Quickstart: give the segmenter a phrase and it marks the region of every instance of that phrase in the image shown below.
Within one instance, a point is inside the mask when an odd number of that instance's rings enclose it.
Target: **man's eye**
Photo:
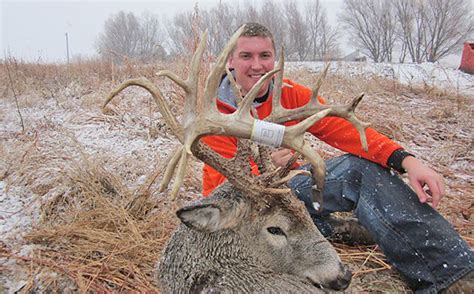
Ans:
[[[272,234],[275,235],[277,235],[286,236],[286,235],[281,228],[277,227],[271,227],[267,228],[267,231]]]

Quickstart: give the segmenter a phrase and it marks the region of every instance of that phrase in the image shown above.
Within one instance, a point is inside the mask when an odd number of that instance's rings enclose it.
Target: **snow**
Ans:
[[[392,63],[354,62],[332,62],[329,70],[331,73],[368,78],[375,76],[395,80],[403,84],[412,86],[419,85],[437,87],[441,89],[453,91],[460,94],[474,96],[474,75],[470,75],[452,67],[445,67],[438,63],[423,63],[419,64],[413,63],[406,63],[402,64]],[[326,63],[322,62],[290,62],[285,65],[289,69],[297,69],[305,68],[313,72],[321,72]]]
[[[130,108],[138,111],[123,111],[113,118],[105,117],[98,109],[104,97],[94,92],[91,105],[82,105],[70,98],[61,100],[49,99],[41,99],[41,103],[37,103],[38,98],[29,96],[21,97],[23,101],[28,101],[21,108],[27,130],[22,134],[14,100],[12,96],[0,98],[0,150],[5,154],[26,155],[29,151],[28,146],[35,147],[31,138],[38,135],[39,148],[47,148],[50,143],[52,153],[56,152],[59,157],[64,153],[77,158],[79,149],[85,151],[91,158],[98,157],[105,158],[111,169],[126,174],[127,165],[143,166],[135,175],[130,175],[130,183],[138,184],[144,181],[145,174],[155,166],[157,161],[162,161],[178,145],[172,136],[151,137],[148,131],[150,122],[159,118],[159,114],[148,115],[144,109],[149,106],[144,102],[150,97],[143,97],[143,92],[139,92],[135,101],[129,102]],[[21,245],[22,238],[39,219],[41,202],[55,192],[53,188],[45,195],[37,195],[32,189],[32,185],[26,185],[24,181],[12,178],[15,167],[11,171],[7,161],[17,162],[10,158],[0,159],[0,176],[5,175],[0,180],[0,245],[5,244],[10,248],[16,248],[18,253],[26,254],[33,248],[29,245]],[[370,78],[375,76],[395,80],[407,85],[418,85],[436,87],[466,95],[471,101],[474,97],[474,76],[466,74],[454,68],[445,68],[438,64],[386,64],[343,62],[334,62],[330,68],[331,72],[345,75]],[[314,72],[320,72],[325,64],[321,62],[291,62],[286,65],[287,70],[304,69]],[[18,289],[24,282],[20,276],[18,280],[5,283],[11,290]],[[8,266],[12,262],[0,258],[0,267]],[[35,176],[46,178],[56,171],[49,171]],[[472,176],[458,175],[466,181],[472,181]],[[64,166],[53,162],[52,166],[59,170]],[[469,133],[460,133],[459,136],[470,136]],[[430,101],[422,101],[426,105]],[[63,93],[67,94],[70,88]],[[71,141],[76,141],[80,148],[76,144]]]
[[[23,108],[22,113],[25,118],[25,124],[32,129],[60,128],[69,130],[87,152],[114,154],[114,158],[118,160],[123,157],[142,152],[147,149],[155,150],[159,154],[165,154],[174,147],[175,138],[159,138],[155,140],[149,139],[146,130],[147,120],[136,113],[123,113],[120,122],[107,122],[101,123],[97,118],[102,117],[98,109],[86,110],[75,104],[59,107],[52,98],[38,105]],[[353,76],[361,76],[366,77],[377,76],[396,80],[408,85],[427,85],[434,86],[444,89],[449,88],[474,98],[474,75],[469,75],[453,68],[444,68],[440,65],[431,63],[415,64],[398,64],[343,62],[334,62],[330,68],[331,72]],[[23,186],[10,186],[4,179],[0,183],[0,234],[3,240],[26,230],[37,216],[38,205],[30,202],[36,198]],[[0,100],[3,109],[0,130],[4,135],[2,139],[17,134],[21,130],[13,99],[9,98]],[[286,66],[287,70],[291,70],[305,68],[314,72],[320,72],[326,63],[320,62],[289,62]],[[61,142],[65,138],[56,138]],[[459,134],[463,136],[469,136],[469,134]]]

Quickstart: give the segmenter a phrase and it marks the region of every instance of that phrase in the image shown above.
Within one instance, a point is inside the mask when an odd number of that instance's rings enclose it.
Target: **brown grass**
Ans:
[[[144,76],[159,84],[178,117],[184,101],[184,95],[171,83],[156,79],[155,74],[159,69],[171,67],[181,76],[185,76],[188,69],[181,60],[172,64],[152,65],[129,64],[119,67],[96,61],[86,61],[66,66],[30,64],[8,59],[15,82],[13,86],[19,95],[22,110],[37,107],[52,99],[59,111],[76,113],[75,126],[81,128],[92,124],[104,126],[110,130],[121,130],[127,136],[153,143],[157,138],[165,140],[166,147],[150,147],[137,154],[116,154],[86,146],[86,141],[78,139],[77,130],[57,123],[52,117],[33,119],[32,114],[26,115],[26,132],[14,131],[1,134],[0,157],[0,178],[6,182],[8,192],[22,187],[36,196],[24,209],[34,211],[34,203],[39,203],[41,215],[39,220],[20,243],[6,240],[0,242],[0,256],[14,260],[28,278],[21,292],[31,291],[132,292],[157,293],[157,286],[153,277],[153,269],[163,247],[178,222],[173,213],[182,203],[199,197],[201,164],[194,159],[189,168],[180,202],[172,203],[167,198],[166,192],[159,194],[156,189],[168,155],[174,144],[148,96],[139,90],[128,90],[113,105],[115,114],[103,115],[98,110],[104,98],[114,84],[130,77]],[[322,89],[322,95],[329,98],[331,103],[346,101],[363,91],[367,94],[357,112],[362,119],[371,122],[374,127],[405,146],[423,160],[430,163],[447,178],[447,195],[440,210],[470,244],[474,245],[472,214],[474,205],[472,119],[472,107],[469,103],[470,98],[445,92],[439,89],[423,87],[417,88],[404,86],[392,81],[376,78],[366,79],[329,76]],[[410,292],[376,246],[357,247],[335,244],[343,260],[349,264],[355,274],[351,289],[355,292]],[[0,66],[0,92],[5,103],[12,97],[6,78],[4,62]],[[317,76],[301,70],[287,74],[298,82],[309,85],[315,82]],[[313,144],[322,150],[325,157],[337,155],[338,151],[314,140]],[[21,245],[35,245],[28,255],[19,251]],[[20,270],[12,267],[0,268],[11,275]]]

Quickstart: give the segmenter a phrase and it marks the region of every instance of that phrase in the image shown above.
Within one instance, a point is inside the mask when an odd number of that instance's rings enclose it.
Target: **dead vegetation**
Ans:
[[[157,79],[154,75],[159,69],[171,67],[182,77],[186,71],[185,62],[176,61],[172,64],[152,65],[128,64],[115,68],[110,64],[91,61],[68,65],[26,64],[9,58],[0,64],[0,118],[3,126],[0,135],[0,180],[4,182],[0,220],[5,222],[0,243],[0,270],[5,273],[0,279],[0,292],[9,289],[25,293],[31,291],[90,292],[158,292],[153,276],[153,269],[163,247],[177,223],[174,212],[183,203],[200,197],[201,164],[194,160],[188,170],[180,200],[174,204],[168,200],[167,193],[156,192],[168,156],[178,144],[170,135],[149,96],[140,89],[127,90],[107,114],[100,113],[100,106],[113,85],[131,77],[145,76],[159,85],[173,106],[173,111],[179,117],[184,96],[169,83]],[[374,127],[400,143],[445,176],[448,190],[440,210],[470,244],[474,244],[472,217],[474,203],[473,166],[473,113],[472,98],[426,86],[404,86],[392,80],[329,75],[322,89],[322,96],[329,97],[331,103],[346,101],[361,92],[367,93],[357,111],[362,120],[371,122]],[[354,279],[350,289],[354,292],[410,292],[376,246],[350,247],[343,244],[334,244],[343,259],[353,269]],[[287,71],[287,75],[300,83],[309,85],[315,82],[316,76],[304,70]],[[325,158],[340,152],[313,139],[314,145],[323,150]],[[18,95],[19,109],[24,119],[25,131],[21,129],[12,92],[13,87]],[[6,63],[14,82],[8,83]]]

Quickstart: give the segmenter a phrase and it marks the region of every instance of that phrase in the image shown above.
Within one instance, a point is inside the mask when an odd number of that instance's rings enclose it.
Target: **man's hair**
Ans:
[[[273,48],[276,52],[275,44],[273,35],[270,30],[266,27],[258,23],[253,22],[249,22],[245,24],[244,29],[241,35],[241,36],[254,37],[266,37],[270,38],[272,42]]]

